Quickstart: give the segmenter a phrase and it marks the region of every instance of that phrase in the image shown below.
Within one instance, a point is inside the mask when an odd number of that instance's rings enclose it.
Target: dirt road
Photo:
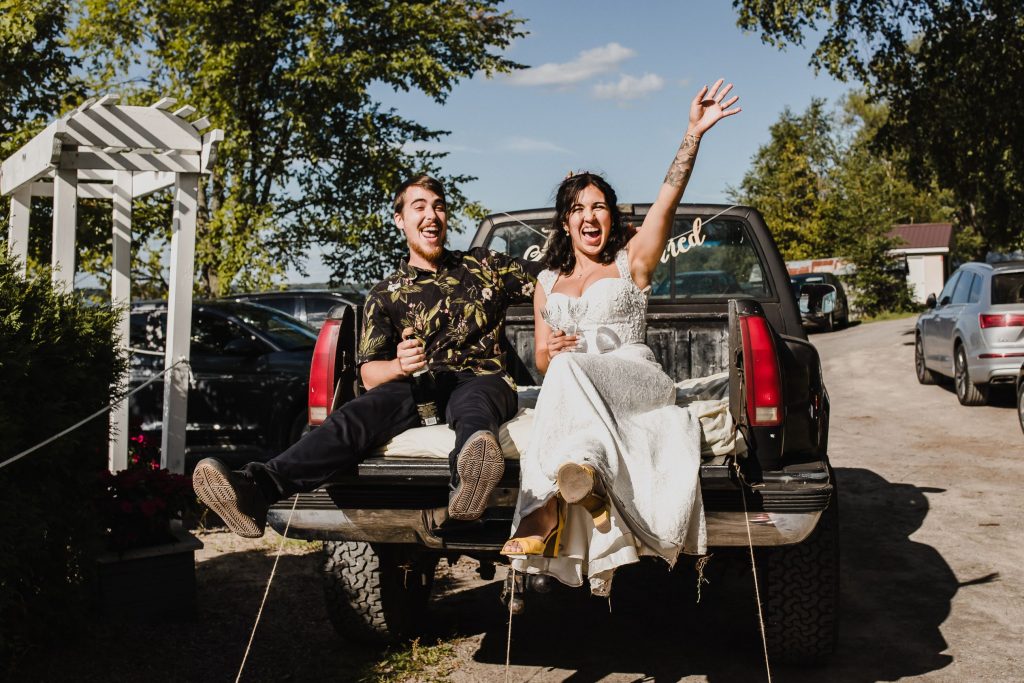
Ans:
[[[772,666],[773,678],[780,681],[1024,681],[1024,495],[1024,442],[1010,392],[995,397],[996,406],[962,408],[950,387],[918,385],[913,372],[913,317],[810,336],[820,352],[832,406],[830,451],[840,490],[842,616],[839,652],[827,666],[810,670]],[[657,583],[643,613],[608,616],[605,604],[590,604],[589,619],[579,620],[568,603],[513,622],[512,681],[757,681],[766,679],[749,574],[739,572],[745,558],[727,557],[711,572],[700,605],[694,606],[692,584],[674,592]],[[497,630],[469,640],[460,649],[466,659],[454,675],[456,681],[503,679],[505,628],[494,620]]]
[[[832,408],[830,451],[840,490],[842,619],[839,652],[827,666],[814,669],[772,667],[773,680],[865,683],[885,680],[970,681],[1024,681],[1024,495],[1024,441],[1009,392],[994,406],[961,408],[950,388],[918,385],[913,372],[913,318],[865,325],[810,337],[821,352]],[[689,565],[670,575],[655,564],[619,574],[611,603],[571,590],[533,598],[525,614],[513,621],[510,681],[766,681],[748,556],[718,553],[709,564],[700,604],[696,604],[696,576]],[[143,630],[118,624],[95,625],[89,636],[33,666],[33,680],[234,680],[273,560],[276,534],[254,543],[221,533],[207,534],[197,569],[200,604],[197,620]],[[309,544],[291,544],[282,560],[246,668],[245,681],[407,680],[372,668],[381,655],[337,640],[327,620],[318,579],[319,555]],[[465,559],[456,566],[439,568],[426,643],[442,642],[431,665],[417,667],[421,677],[464,682],[505,680],[506,614],[498,600],[499,584],[479,580]]]

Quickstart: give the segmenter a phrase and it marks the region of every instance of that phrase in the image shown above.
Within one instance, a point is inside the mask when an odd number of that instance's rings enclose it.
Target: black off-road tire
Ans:
[[[964,347],[961,343],[954,351],[954,379],[956,394],[961,405],[968,406],[980,406],[987,403],[987,387],[981,388],[971,380]]]
[[[917,335],[915,341],[915,371],[918,382],[923,385],[933,385],[937,383],[936,377],[931,370],[926,367],[923,349],[923,341],[920,335]]]
[[[417,634],[430,594],[438,558],[418,551],[416,547],[362,542],[323,542],[324,559],[323,580],[327,611],[335,630],[347,640],[372,645],[387,645]]]
[[[769,661],[803,664],[819,663],[833,654],[837,645],[839,616],[839,536],[837,499],[834,490],[830,505],[823,513],[817,529],[803,543],[767,552],[764,570],[764,614]]]
[[[1017,407],[1018,417],[1022,431],[1024,433],[1024,382],[1021,382],[1017,389]]]

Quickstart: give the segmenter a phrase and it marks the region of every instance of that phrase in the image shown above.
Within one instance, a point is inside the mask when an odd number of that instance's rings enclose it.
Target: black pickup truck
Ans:
[[[827,454],[829,402],[816,349],[807,341],[783,261],[759,212],[749,207],[681,204],[671,238],[653,278],[645,338],[668,374],[678,381],[728,372],[728,409],[746,445],[746,453],[703,457],[700,475],[710,549],[753,545],[757,553],[769,650],[774,660],[815,660],[829,655],[835,647],[838,616],[838,527],[835,485]],[[509,535],[519,479],[518,461],[511,459],[482,519],[476,524],[446,527],[448,458],[424,453],[422,457],[376,455],[319,489],[271,508],[269,523],[280,533],[290,521],[290,536],[324,541],[326,598],[331,619],[343,637],[382,643],[413,633],[425,610],[438,558],[465,555],[479,560],[481,577],[492,579],[499,548]],[[361,314],[356,306],[337,306],[322,327],[312,363],[309,396],[310,424],[318,425],[331,410],[360,392],[354,358]],[[537,261],[554,210],[548,209],[492,215],[481,223],[472,245]],[[532,307],[509,308],[506,321],[506,341],[513,375],[520,386],[541,385],[542,379],[534,364]],[[649,206],[624,205],[627,220],[639,225]]]

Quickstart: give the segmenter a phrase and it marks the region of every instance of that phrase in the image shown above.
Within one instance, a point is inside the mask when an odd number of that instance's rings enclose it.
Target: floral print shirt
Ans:
[[[369,361],[394,359],[403,328],[411,327],[424,343],[430,371],[468,371],[478,374],[502,374],[511,386],[502,343],[507,306],[529,303],[533,296],[539,264],[521,260],[480,247],[464,252],[445,250],[438,271],[420,270],[404,262],[398,271],[370,289],[364,308],[363,325],[357,360],[359,365]]]

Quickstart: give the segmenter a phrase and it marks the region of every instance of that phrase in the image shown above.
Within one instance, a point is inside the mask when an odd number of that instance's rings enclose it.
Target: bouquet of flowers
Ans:
[[[104,524],[108,531],[108,549],[120,551],[175,541],[170,528],[170,520],[180,520],[199,509],[189,477],[160,469],[157,448],[148,437],[140,434],[130,438],[128,468],[116,473],[105,471],[100,475],[100,493],[98,499],[98,508]]]

